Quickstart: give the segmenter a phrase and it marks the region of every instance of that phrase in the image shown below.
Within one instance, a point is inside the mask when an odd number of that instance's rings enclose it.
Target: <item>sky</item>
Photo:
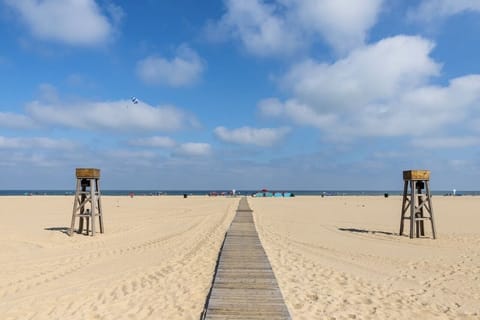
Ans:
[[[178,189],[379,190],[399,190],[403,188],[402,171],[410,169],[431,169],[431,188],[435,190],[480,190],[480,0],[214,0],[138,1],[102,0],[0,0],[0,171],[0,189],[74,189],[76,167],[100,167],[102,189]]]

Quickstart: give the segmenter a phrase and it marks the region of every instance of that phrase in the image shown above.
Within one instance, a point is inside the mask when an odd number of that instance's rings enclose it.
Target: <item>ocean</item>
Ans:
[[[232,190],[132,190],[110,190],[106,189],[101,191],[102,195],[115,196],[127,196],[133,194],[137,196],[150,196],[173,195],[183,196],[184,194],[201,196],[210,194],[223,195],[229,195]],[[269,192],[288,192],[300,196],[383,196],[387,193],[389,195],[402,195],[403,190],[269,190]],[[72,189],[68,190],[45,190],[26,189],[22,190],[0,190],[0,196],[17,196],[44,195],[67,196],[72,195],[76,192]],[[457,190],[456,193],[457,196],[463,195],[476,196],[480,195],[480,191],[467,191]],[[236,190],[236,195],[251,195],[260,191],[256,190]],[[432,190],[432,195],[451,195],[453,191],[439,190]]]

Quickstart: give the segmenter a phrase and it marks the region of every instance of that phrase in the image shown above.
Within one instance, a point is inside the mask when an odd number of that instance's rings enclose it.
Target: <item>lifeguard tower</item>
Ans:
[[[409,219],[410,225],[409,234],[410,238],[416,237],[425,236],[424,222],[430,220],[433,240],[436,238],[435,228],[429,183],[430,175],[430,170],[407,170],[403,171],[404,189],[403,196],[400,229],[399,235],[403,235],[404,221]],[[405,216],[408,210],[410,211],[410,216]]]
[[[100,173],[100,169],[92,168],[76,168],[76,189],[71,223],[71,227],[68,234],[72,236],[74,232],[75,225],[77,216],[79,219],[79,227],[76,233],[94,236],[96,231],[95,226],[95,218],[98,217],[99,221],[100,233],[104,233],[104,229],[101,202],[101,195],[99,185]]]

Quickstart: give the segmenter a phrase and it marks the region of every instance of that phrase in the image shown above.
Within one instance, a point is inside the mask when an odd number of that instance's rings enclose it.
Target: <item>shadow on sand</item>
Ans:
[[[398,235],[398,234],[390,232],[380,231],[374,230],[370,230],[351,228],[337,228],[341,231],[343,231],[355,233],[366,233],[377,234],[390,235],[390,236],[394,235]]]
[[[70,228],[66,227],[48,227],[43,230],[49,231],[53,231],[62,233],[66,235],[69,235]]]

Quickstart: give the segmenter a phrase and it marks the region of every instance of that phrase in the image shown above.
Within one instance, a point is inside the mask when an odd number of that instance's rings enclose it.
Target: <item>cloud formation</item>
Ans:
[[[28,28],[33,36],[38,39],[58,42],[76,46],[92,46],[104,44],[110,40],[114,33],[115,26],[109,18],[101,10],[94,0],[65,0],[61,1],[53,0],[45,0],[41,1],[33,0],[4,0],[4,3],[11,8],[18,14],[21,20]],[[115,22],[120,19],[122,11],[120,7],[110,5],[108,11],[116,14],[112,17]]]
[[[285,127],[281,128],[259,128],[243,127],[235,129],[230,130],[224,127],[217,127],[214,131],[215,135],[221,140],[227,142],[237,144],[253,145],[262,146],[271,146],[277,143],[284,138],[286,134],[291,130]]]
[[[265,116],[289,118],[298,124],[313,126],[322,130],[332,139],[351,139],[361,136],[416,136],[424,134],[434,134],[468,120],[475,106],[480,103],[480,75],[469,75],[453,79],[446,85],[431,84],[433,78],[439,75],[441,66],[429,56],[434,46],[432,42],[421,37],[409,36],[397,36],[384,39],[378,42],[355,50],[346,57],[331,64],[320,63],[313,60],[308,60],[292,67],[282,80],[283,86],[291,91],[293,97],[283,102],[277,99],[266,99],[259,103],[260,110]]]
[[[218,28],[220,33],[225,33],[239,40],[246,49],[250,53],[262,56],[281,54],[289,54],[297,50],[302,44],[296,31],[291,29],[282,13],[282,9],[277,2],[269,4],[261,0],[226,0],[225,3],[227,10],[216,26],[210,25],[210,28]]]
[[[383,3],[383,0],[363,0],[359,1],[341,0],[283,0],[288,6],[292,13],[292,17],[287,17],[300,25],[304,32],[322,35],[326,42],[335,49],[338,53],[345,53],[352,49],[360,46],[365,43],[367,32],[375,23]]]
[[[44,137],[8,137],[0,136],[0,149],[33,149],[31,148],[40,149],[51,149],[70,150],[74,148],[76,144],[66,139],[55,139]]]
[[[175,146],[177,144],[174,140],[169,137],[159,136],[152,136],[154,137],[142,138],[134,139],[129,141],[129,144],[133,146],[145,147],[166,148],[170,148]]]
[[[316,41],[319,35],[337,52],[343,54],[354,48],[364,44],[367,32],[375,23],[384,0],[364,0],[360,1],[338,0],[277,0],[273,1],[253,0],[225,0],[226,12],[216,24],[210,24],[206,30],[211,34],[226,35],[239,40],[248,52],[260,56],[283,55],[290,55]]]
[[[212,152],[212,148],[210,144],[206,143],[202,143],[188,142],[190,143],[185,143],[178,146],[173,154],[174,155],[191,157],[189,156],[196,156],[201,157],[210,155]]]
[[[480,12],[480,2],[476,0],[426,0],[421,2],[419,6],[409,11],[409,17],[415,20],[421,21],[430,22],[438,18],[442,18],[447,17],[465,12]]]
[[[81,129],[123,131],[166,131],[177,130],[189,124],[189,120],[185,113],[178,109],[172,106],[163,106],[155,107],[141,101],[134,105],[130,100],[121,100],[110,102],[89,102],[72,104],[64,103],[53,104],[36,101],[29,103],[26,109],[29,116],[37,123],[45,125],[50,125]]]
[[[0,112],[0,127],[4,128],[17,129],[30,129],[35,127],[35,125],[34,121],[30,118],[24,115],[7,112]]]
[[[136,70],[137,74],[141,80],[150,85],[165,85],[173,87],[179,87],[191,85],[199,80],[201,75],[205,68],[205,64],[196,52],[186,46],[181,46],[177,51],[176,56],[170,59],[159,56],[150,56],[138,62]]]
[[[431,138],[417,139],[412,141],[412,145],[416,147],[420,147],[426,149],[449,148],[453,149],[457,148],[465,148],[472,147],[480,145],[480,140],[476,137],[472,136],[454,137],[447,137],[441,136],[443,137],[435,137]]]
[[[403,90],[416,87],[428,81],[429,78],[439,74],[440,66],[428,56],[434,46],[432,42],[420,37],[404,36],[397,36],[384,39],[376,43],[355,50],[346,57],[331,64],[321,63],[310,59],[293,66],[283,79],[282,84],[289,89],[302,101],[323,109],[350,109],[363,104],[381,102],[393,97]]]

